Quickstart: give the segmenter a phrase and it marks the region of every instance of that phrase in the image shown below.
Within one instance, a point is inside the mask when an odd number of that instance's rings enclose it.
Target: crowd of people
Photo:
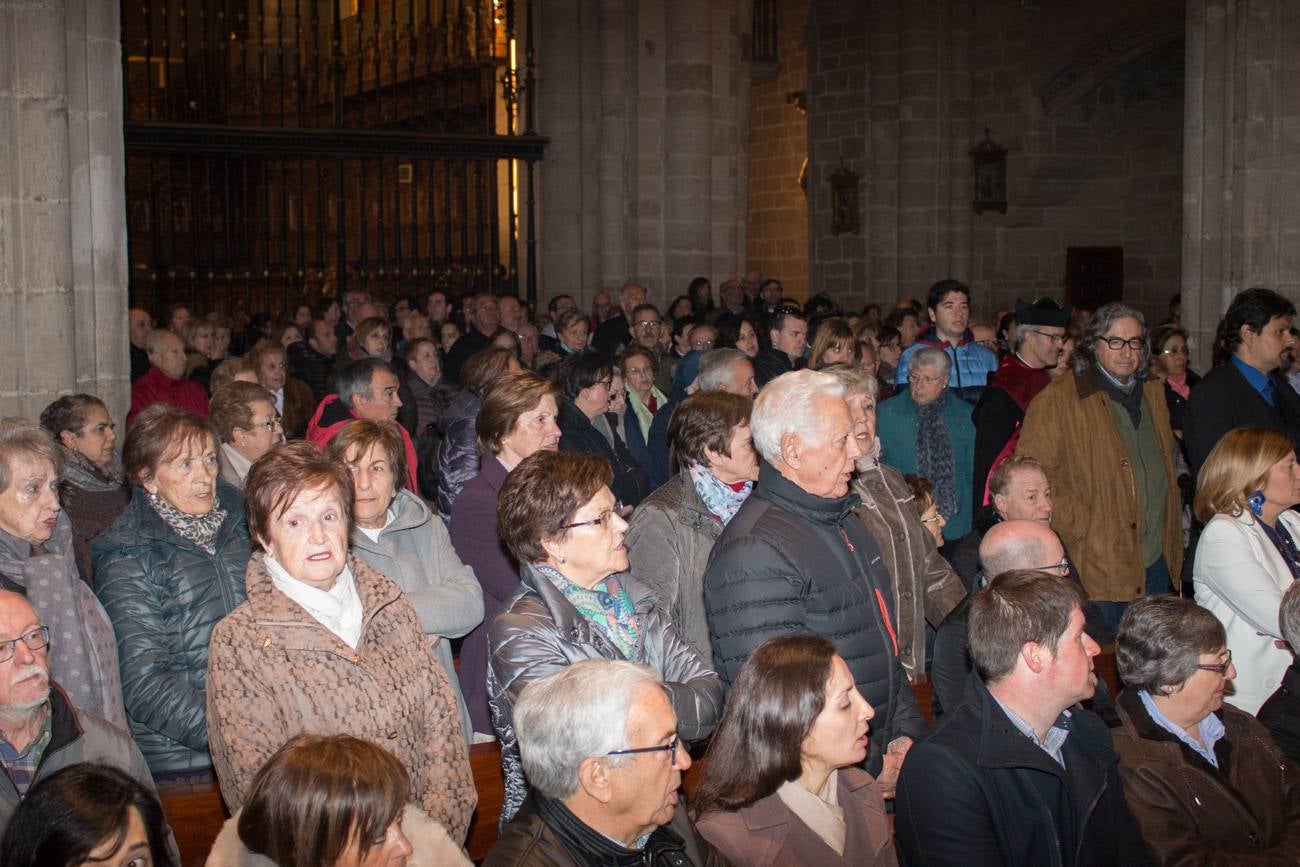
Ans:
[[[970,287],[948,278],[920,299],[846,312],[824,295],[793,303],[779,281],[751,272],[713,287],[703,276],[662,308],[636,282],[594,295],[590,312],[562,293],[536,313],[514,296],[486,293],[377,299],[357,288],[247,323],[173,304],[162,319],[131,309],[132,400],[121,439],[109,408],[93,394],[62,395],[34,419],[0,419],[0,866],[179,863],[158,788],[215,781],[231,814],[206,861],[214,867],[468,864],[465,838],[479,801],[468,757],[471,744],[498,741],[506,787],[488,865],[1300,864],[1300,482],[1295,305],[1271,290],[1250,288],[1233,298],[1215,334],[1212,369],[1195,374],[1175,302],[1158,328],[1121,301],[1087,312],[1044,296],[973,322]],[[1112,696],[1093,660],[1112,645],[1122,690]],[[691,763],[700,761],[688,800],[680,790]],[[917,702],[924,683],[934,724]]]

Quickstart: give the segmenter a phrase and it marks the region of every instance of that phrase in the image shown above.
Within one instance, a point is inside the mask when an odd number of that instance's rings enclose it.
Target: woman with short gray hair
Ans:
[[[1117,669],[1126,688],[1115,702],[1119,720],[1111,726],[1125,797],[1140,826],[1151,855],[1161,864],[1212,863],[1292,863],[1300,838],[1300,774],[1270,740],[1267,730],[1251,715],[1223,703],[1223,696],[1236,672],[1223,627],[1215,615],[1190,600],[1154,594],[1132,602],[1121,621],[1117,641]]]
[[[916,351],[909,359],[908,389],[881,403],[877,413],[877,430],[881,446],[881,461],[905,475],[916,475],[929,480],[934,487],[936,504],[947,521],[942,534],[948,542],[959,539],[970,530],[973,510],[969,493],[972,489],[975,431],[971,418],[972,406],[948,391],[951,360],[943,348],[925,347]]]

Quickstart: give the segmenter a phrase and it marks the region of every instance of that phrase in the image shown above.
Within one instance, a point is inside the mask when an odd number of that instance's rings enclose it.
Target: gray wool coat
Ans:
[[[463,563],[452,546],[448,531],[440,518],[432,513],[421,499],[406,489],[400,489],[390,508],[396,515],[375,541],[358,528],[353,528],[351,543],[355,556],[400,586],[415,609],[425,634],[439,636],[436,652],[455,691],[462,729],[467,739],[472,738],[473,729],[454,664],[450,640],[466,635],[484,620],[483,592],[471,568]]]

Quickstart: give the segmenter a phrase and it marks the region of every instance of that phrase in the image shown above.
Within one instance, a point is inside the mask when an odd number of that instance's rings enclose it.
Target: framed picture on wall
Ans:
[[[831,233],[836,236],[847,233],[860,234],[860,212],[859,175],[842,166],[830,177],[832,192],[832,216]]]

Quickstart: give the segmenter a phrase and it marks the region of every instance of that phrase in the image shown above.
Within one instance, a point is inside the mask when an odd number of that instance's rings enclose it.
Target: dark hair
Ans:
[[[833,348],[847,348],[851,350],[854,363],[861,362],[861,352],[852,329],[844,318],[832,317],[821,321],[812,340],[808,366],[814,370],[823,369],[822,357]]]
[[[139,813],[154,864],[160,867],[175,867],[167,839],[167,826],[162,808],[155,793],[138,781],[117,768],[102,764],[78,763],[66,767],[35,783],[15,809],[0,842],[0,854],[6,867],[74,867],[86,861],[90,853],[110,839],[119,847],[124,842],[132,807]]]
[[[40,427],[46,431],[56,442],[60,441],[60,434],[65,431],[78,435],[86,424],[90,409],[97,407],[107,410],[105,404],[98,397],[87,394],[74,394],[60,397],[48,405],[41,413],[39,419]]]
[[[613,371],[613,366],[603,355],[591,350],[586,350],[568,355],[561,363],[556,373],[556,380],[561,387],[565,396],[571,400],[577,397],[580,392],[611,376]]]
[[[560,389],[556,383],[532,371],[525,370],[505,374],[482,401],[476,422],[477,445],[481,452],[495,455],[501,452],[505,440],[513,430],[520,417],[538,407],[544,397],[548,394],[555,398],[558,404]]]
[[[1218,325],[1214,342],[1212,364],[1216,366],[1231,357],[1242,342],[1240,332],[1243,326],[1257,333],[1262,333],[1268,322],[1277,317],[1295,317],[1297,308],[1291,301],[1274,291],[1263,288],[1250,288],[1237,294],[1230,303]]]
[[[1178,326],[1169,323],[1158,326],[1151,332],[1150,344],[1153,357],[1161,352],[1164,344],[1175,337],[1181,337],[1186,341],[1189,335],[1187,331]]]
[[[892,329],[901,335],[901,327],[904,320],[909,317],[917,319],[919,315],[911,307],[904,308],[896,308],[889,313],[884,319],[880,336],[881,341],[884,342],[884,333],[885,329]]]
[[[351,473],[346,465],[328,456],[322,447],[311,441],[301,440],[276,446],[254,462],[245,480],[245,513],[254,548],[264,551],[273,518],[284,512],[303,491],[331,490],[338,494],[344,514],[344,519],[350,530],[354,490]]]
[[[616,356],[615,364],[626,379],[626,367],[634,357],[643,357],[649,360],[652,374],[657,374],[659,370],[659,363],[653,351],[637,343],[631,343],[619,350]]]
[[[394,495],[401,491],[407,476],[405,445],[400,431],[396,422],[355,419],[344,424],[329,441],[325,449],[331,458],[346,465],[355,460],[360,460],[373,446],[379,446],[390,467],[394,482]]]
[[[678,459],[685,466],[691,463],[698,463],[707,467],[708,463],[704,450],[709,449],[720,455],[729,457],[732,431],[739,426],[748,425],[752,404],[750,398],[726,392],[711,391],[697,393],[684,399],[672,414],[668,429],[668,438]]]
[[[900,350],[902,337],[901,333],[897,328],[891,325],[886,324],[881,326],[877,334],[877,347],[883,346],[887,343],[894,341],[898,341]]]
[[[662,323],[663,316],[655,305],[650,303],[642,303],[633,308],[631,321],[629,323],[629,327],[634,327],[638,318],[640,313],[647,310],[653,310]]]
[[[670,315],[681,301],[685,301],[693,313],[693,301],[690,295],[678,295],[666,307],[666,312]]]
[[[958,280],[950,278],[935,282],[928,290],[925,307],[930,310],[937,308],[947,295],[954,292],[962,293],[969,303],[970,295],[970,287]]]
[[[206,420],[194,413],[159,403],[150,406],[140,412],[127,434],[123,450],[123,461],[128,483],[138,485],[150,479],[160,464],[177,454],[189,444],[201,438],[211,438],[215,447],[218,440]]]
[[[313,867],[335,864],[354,840],[362,859],[405,810],[410,788],[409,774],[398,759],[379,745],[348,735],[301,735],[292,738],[273,754],[255,775],[237,823],[239,839],[251,852],[265,856],[280,867]]]
[[[521,564],[545,561],[547,554],[541,543],[543,539],[561,538],[566,532],[564,525],[572,522],[574,514],[612,481],[613,473],[608,462],[600,456],[562,452],[539,451],[520,462],[506,478],[498,497],[497,531],[507,548]]]
[[[753,315],[747,312],[736,314],[728,314],[718,319],[715,324],[718,331],[718,336],[715,342],[715,348],[735,348],[740,335],[741,329],[745,322],[749,323],[759,338],[761,348],[767,336],[765,330]]]
[[[459,376],[460,386],[482,398],[486,396],[493,386],[508,370],[510,361],[517,358],[513,351],[500,347],[490,346],[473,353],[462,365]]]
[[[783,783],[797,779],[802,774],[801,747],[825,704],[825,688],[831,676],[836,647],[828,639],[810,633],[771,637],[758,646],[745,662],[735,680],[722,717],[707,750],[703,774],[692,799],[691,812],[695,819],[714,811],[737,811],[775,792]]]
[[[924,518],[924,513],[930,506],[936,504],[933,483],[927,478],[912,474],[902,476],[912,495],[912,506],[918,518]]]
[[[572,295],[562,293],[554,296],[550,299],[547,306],[548,312],[553,317],[561,299],[569,298],[567,299],[574,300]]]
[[[1193,601],[1169,595],[1142,596],[1129,605],[1119,625],[1116,641],[1116,664],[1119,677],[1127,688],[1146,691],[1154,695],[1166,695],[1195,674],[1201,653],[1215,653],[1226,647],[1225,628],[1216,616]]]
[[[986,588],[974,595],[969,614],[968,640],[971,662],[986,684],[996,683],[1014,672],[1023,645],[1030,641],[1051,649],[1054,655],[1061,638],[1067,629],[1074,609],[1082,610],[1087,601],[1083,590],[1069,579],[1045,572],[1029,570],[1015,570],[996,575]]]
[[[209,420],[220,442],[225,443],[232,442],[234,428],[249,430],[252,423],[252,403],[258,400],[266,401],[274,408],[274,397],[266,388],[255,383],[231,380],[213,391],[209,407]]]
[[[787,319],[794,318],[806,323],[809,319],[795,304],[787,305],[783,303],[768,319],[768,332],[773,331],[782,331]]]

